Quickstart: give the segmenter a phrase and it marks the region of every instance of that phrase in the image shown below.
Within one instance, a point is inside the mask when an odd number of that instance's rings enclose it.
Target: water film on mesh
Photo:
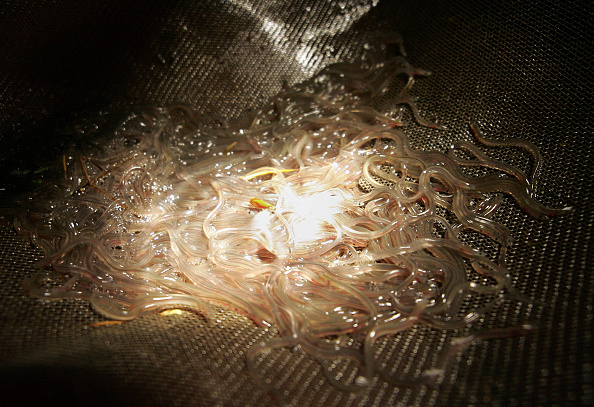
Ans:
[[[0,161],[3,203],[46,180],[53,168],[61,166],[62,151],[74,145],[80,151],[94,151],[104,135],[114,131],[133,111],[182,103],[193,107],[201,119],[217,127],[266,104],[275,94],[309,78],[332,63],[356,61],[377,38],[401,34],[410,64],[433,73],[416,81],[412,93],[423,116],[448,126],[443,132],[414,124],[408,110],[403,114],[412,148],[445,152],[456,141],[473,139],[468,127],[473,121],[489,138],[528,140],[537,146],[543,159],[534,196],[550,208],[573,207],[573,213],[544,219],[533,219],[506,196],[495,219],[509,229],[514,239],[506,255],[513,288],[534,302],[502,301],[468,328],[447,332],[422,325],[379,339],[373,348],[378,370],[407,383],[389,383],[376,374],[370,384],[356,392],[343,391],[329,377],[352,383],[358,374],[356,364],[346,359],[318,361],[298,347],[282,347],[257,357],[252,368],[247,365],[248,349],[278,336],[278,330],[256,325],[246,316],[216,304],[208,318],[188,308],[169,313],[151,313],[124,323],[107,320],[81,299],[39,300],[23,291],[23,281],[33,276],[43,252],[17,236],[8,218],[0,230],[0,371],[3,376],[0,403],[10,405],[54,400],[66,405],[192,405],[255,406],[264,405],[323,406],[581,405],[592,403],[591,333],[593,278],[589,257],[593,219],[589,203],[591,195],[592,134],[590,56],[586,51],[593,7],[579,3],[531,2],[521,4],[436,2],[315,1],[259,2],[242,1],[170,2],[82,2],[76,5],[8,2],[0,7],[0,27],[4,33],[1,69]],[[529,324],[532,330],[475,341],[453,358],[437,382],[406,382],[438,364],[454,338]],[[489,156],[528,171],[535,162],[529,153],[514,147],[483,147]],[[494,250],[488,240],[470,232],[464,240],[488,253]],[[262,383],[254,383],[253,369]]]

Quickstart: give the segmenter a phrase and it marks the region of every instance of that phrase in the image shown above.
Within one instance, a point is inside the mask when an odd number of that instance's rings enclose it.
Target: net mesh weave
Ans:
[[[360,393],[343,393],[324,378],[323,367],[336,376],[353,374],[354,368],[345,361],[328,362],[324,367],[297,350],[281,349],[259,359],[256,368],[279,390],[288,406],[325,406],[584,405],[593,403],[591,342],[594,281],[590,259],[593,212],[588,204],[592,194],[591,54],[586,51],[593,26],[593,5],[576,2],[382,1],[259,1],[227,0],[156,2],[82,1],[75,5],[65,2],[9,1],[0,6],[1,55],[0,60],[0,173],[1,188],[8,192],[29,188],[65,145],[83,145],[111,126],[132,107],[187,102],[208,120],[235,118],[261,105],[283,87],[306,79],[330,63],[357,59],[368,42],[394,31],[402,34],[412,64],[432,71],[435,75],[418,81],[414,93],[424,114],[449,126],[443,133],[414,126],[408,133],[415,148],[446,150],[453,141],[470,137],[467,125],[474,120],[489,137],[528,139],[538,146],[544,159],[536,197],[552,207],[574,206],[573,214],[542,221],[528,217],[510,202],[498,220],[512,230],[514,241],[508,256],[515,288],[537,301],[531,304],[504,302],[472,328],[485,329],[531,322],[538,330],[526,336],[488,340],[471,345],[447,371],[441,383],[435,386],[396,387],[377,379]],[[213,405],[230,406],[269,405],[279,402],[251,380],[244,359],[248,346],[275,335],[274,330],[255,326],[248,318],[222,308],[210,321],[191,311],[172,316],[150,315],[124,324],[90,326],[102,320],[83,300],[46,302],[29,297],[22,289],[22,280],[32,274],[41,253],[16,237],[8,223],[0,231],[0,404],[56,400],[65,405]],[[420,327],[380,340],[375,347],[380,369],[405,377],[414,377],[430,365],[454,334]],[[530,157],[512,148],[486,150],[494,156],[520,166]],[[84,123],[101,123],[97,129]]]

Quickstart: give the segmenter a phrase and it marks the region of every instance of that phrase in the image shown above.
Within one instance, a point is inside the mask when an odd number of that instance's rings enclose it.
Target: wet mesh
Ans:
[[[9,222],[0,231],[0,405],[19,405],[55,401],[67,405],[188,405],[251,406],[283,404],[294,406],[348,406],[587,405],[593,403],[592,326],[594,283],[591,259],[593,214],[590,205],[593,180],[592,57],[589,48],[594,12],[591,2],[526,1],[522,2],[388,1],[250,1],[246,0],[96,1],[73,2],[7,1],[0,6],[0,185],[3,200],[44,180],[48,168],[58,165],[64,147],[90,148],[134,107],[185,102],[195,107],[205,120],[225,121],[261,105],[284,86],[302,81],[332,62],[356,60],[369,42],[392,31],[402,34],[411,64],[433,71],[433,76],[419,80],[413,92],[424,115],[447,125],[449,130],[440,132],[412,125],[405,129],[414,147],[445,151],[454,140],[471,139],[467,123],[476,122],[487,136],[500,139],[521,138],[537,144],[544,160],[535,194],[544,203],[552,207],[574,206],[574,213],[545,220],[532,219],[507,200],[496,219],[510,229],[515,240],[507,256],[515,288],[535,302],[504,301],[464,332],[445,332],[421,326],[379,340],[375,347],[379,370],[403,379],[414,378],[433,364],[453,337],[480,330],[532,323],[538,328],[529,335],[491,339],[472,344],[449,365],[440,383],[405,386],[387,383],[378,376],[369,387],[357,393],[342,392],[325,377],[352,378],[356,369],[348,360],[320,363],[296,349],[279,349],[259,358],[254,367],[263,383],[252,380],[244,356],[250,345],[275,336],[275,330],[256,326],[246,317],[222,308],[209,321],[196,312],[146,316],[130,322],[93,326],[104,320],[81,299],[47,302],[27,296],[21,282],[33,273],[42,253],[16,236]],[[484,148],[490,155],[529,170],[530,156],[517,148]],[[464,237],[481,248],[480,235]],[[278,390],[277,395],[267,390],[266,382]]]

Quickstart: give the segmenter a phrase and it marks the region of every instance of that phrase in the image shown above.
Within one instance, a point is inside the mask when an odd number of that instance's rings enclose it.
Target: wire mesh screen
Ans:
[[[42,252],[16,236],[9,218],[0,231],[0,402],[4,405],[33,405],[50,400],[69,405],[374,406],[537,405],[587,405],[593,402],[591,349],[593,278],[590,258],[593,213],[588,204],[592,194],[592,59],[587,50],[594,22],[592,4],[576,2],[332,1],[264,1],[218,0],[198,2],[181,0],[169,2],[82,1],[77,4],[9,1],[0,6],[1,49],[0,54],[0,161],[3,201],[42,182],[50,168],[59,167],[62,151],[72,145],[83,149],[114,129],[133,108],[184,103],[193,106],[205,121],[226,122],[259,107],[284,88],[305,80],[331,63],[356,60],[375,39],[400,33],[412,64],[432,71],[434,75],[418,80],[413,91],[423,115],[447,125],[447,131],[412,126],[407,131],[414,148],[444,151],[456,140],[469,139],[468,124],[475,121],[488,136],[500,139],[520,138],[534,143],[544,157],[535,196],[550,207],[573,206],[573,213],[542,220],[532,218],[507,201],[497,220],[511,230],[514,241],[507,254],[514,287],[533,302],[502,302],[471,326],[476,331],[531,324],[536,328],[525,334],[478,341],[454,357],[439,382],[395,385],[377,376],[367,387],[356,392],[343,391],[328,380],[328,375],[351,377],[356,369],[346,360],[319,362],[296,348],[280,348],[255,360],[256,380],[246,362],[246,349],[277,334],[274,328],[259,327],[247,317],[220,306],[208,320],[198,312],[157,313],[122,323],[108,323],[83,300],[66,299],[50,302],[32,298],[23,289],[23,280],[32,275]],[[431,367],[453,339],[471,331],[442,331],[418,325],[404,332],[382,338],[374,347],[379,369],[406,380]],[[490,150],[494,156],[521,167],[530,157],[511,148]]]

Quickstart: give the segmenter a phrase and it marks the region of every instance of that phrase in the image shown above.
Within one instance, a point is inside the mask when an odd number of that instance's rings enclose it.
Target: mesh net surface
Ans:
[[[195,405],[252,406],[264,405],[323,406],[585,405],[593,403],[591,348],[593,280],[591,260],[593,212],[589,206],[592,190],[592,59],[587,50],[594,22],[592,5],[585,2],[447,2],[284,1],[276,2],[232,0],[195,2],[180,0],[171,2],[141,1],[23,2],[9,1],[0,6],[1,53],[0,58],[0,180],[4,195],[30,188],[67,145],[83,143],[113,125],[132,107],[186,102],[207,118],[234,118],[262,104],[285,85],[302,81],[332,62],[355,60],[370,40],[394,31],[403,35],[410,62],[435,74],[418,82],[414,90],[423,113],[448,125],[449,130],[437,133],[412,127],[409,134],[415,148],[446,150],[453,141],[468,137],[468,122],[477,122],[490,137],[527,139],[538,145],[544,160],[536,195],[544,203],[552,207],[574,206],[573,214],[544,220],[530,218],[509,202],[497,219],[511,230],[515,241],[508,253],[514,287],[535,301],[531,303],[504,302],[472,327],[479,330],[532,322],[538,329],[528,335],[487,340],[471,345],[449,366],[440,384],[397,387],[376,378],[368,388],[357,393],[343,392],[327,381],[324,369],[339,377],[353,374],[353,365],[335,360],[324,367],[298,350],[280,349],[260,358],[255,365],[263,380],[280,391],[274,396],[250,377],[244,356],[248,346],[275,335],[274,330],[255,326],[249,319],[222,308],[209,321],[193,311],[167,316],[156,314],[122,324],[92,326],[103,319],[79,299],[46,302],[27,296],[21,285],[42,253],[17,237],[8,222],[0,231],[0,402],[5,405],[59,401],[64,405]],[[381,369],[402,377],[413,377],[430,365],[454,334],[420,326],[377,342],[376,355]],[[492,155],[520,166],[528,158],[513,149],[493,149]]]

